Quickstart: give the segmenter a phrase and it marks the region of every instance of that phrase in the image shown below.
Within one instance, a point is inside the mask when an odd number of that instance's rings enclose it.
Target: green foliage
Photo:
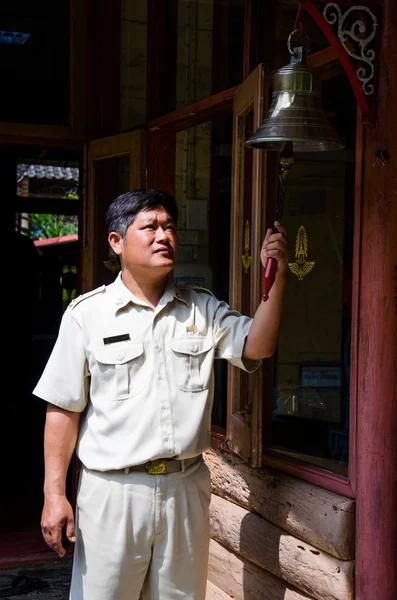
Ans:
[[[30,225],[29,229],[22,228],[22,232],[30,236],[34,240],[77,234],[78,230],[77,217],[67,217],[64,215],[29,213],[28,220]]]
[[[60,286],[62,289],[62,305],[64,311],[68,305],[76,296],[77,274],[77,269],[76,265],[64,265],[62,270],[62,274],[60,282]]]

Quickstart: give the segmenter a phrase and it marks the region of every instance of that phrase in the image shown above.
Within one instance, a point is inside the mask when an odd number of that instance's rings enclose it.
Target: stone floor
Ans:
[[[6,570],[0,570],[0,598],[14,600],[31,600],[35,599],[40,600],[68,600],[72,563],[71,559],[65,558],[61,561],[27,567],[22,567]]]
[[[64,558],[62,561],[27,567],[22,567],[6,570],[0,570],[0,599],[5,600],[69,600],[69,592],[72,562],[71,559]],[[210,582],[207,582],[207,589],[206,600],[232,600],[231,597]]]

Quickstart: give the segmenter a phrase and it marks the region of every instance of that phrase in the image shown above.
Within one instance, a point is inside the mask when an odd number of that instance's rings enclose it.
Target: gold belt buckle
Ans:
[[[155,475],[162,474],[166,473],[166,463],[165,459],[157,459],[152,461],[148,461],[145,465],[146,471],[148,474]]]

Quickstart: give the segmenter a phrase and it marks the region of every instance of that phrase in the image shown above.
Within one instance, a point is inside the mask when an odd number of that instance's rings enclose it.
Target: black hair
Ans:
[[[106,220],[108,234],[115,232],[119,234],[125,239],[127,229],[141,211],[149,211],[162,206],[173,219],[176,226],[178,221],[178,209],[176,201],[174,197],[160,190],[142,188],[127,192],[118,196],[107,209]],[[110,253],[110,257],[113,261],[119,258],[111,248]]]

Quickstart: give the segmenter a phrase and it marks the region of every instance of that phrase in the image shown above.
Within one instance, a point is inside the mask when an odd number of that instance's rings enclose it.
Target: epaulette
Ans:
[[[194,290],[200,292],[206,293],[212,296],[214,296],[213,292],[210,290],[200,285],[193,282],[192,283],[188,282],[190,283],[182,283],[177,285],[178,289],[182,291],[187,290]]]
[[[70,302],[67,308],[67,310],[73,310],[76,306],[78,304],[82,301],[92,296],[105,290],[106,287],[107,286],[103,285],[99,287],[85,293],[77,297]]]

